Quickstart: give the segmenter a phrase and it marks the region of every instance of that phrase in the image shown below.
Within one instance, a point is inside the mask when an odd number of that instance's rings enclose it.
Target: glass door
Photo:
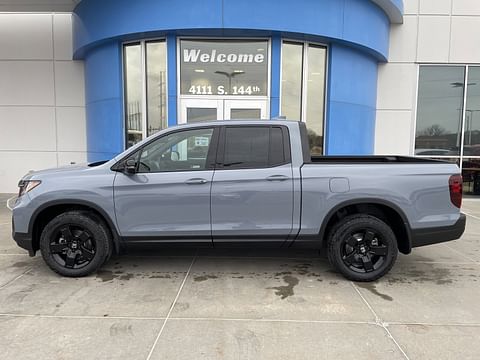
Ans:
[[[267,100],[224,100],[224,120],[251,119],[268,119]]]
[[[182,99],[180,102],[180,113],[179,124],[200,122],[216,120],[258,119],[268,119],[269,115],[268,110],[268,100],[250,100],[238,99],[232,100],[228,99]]]
[[[182,99],[181,102],[180,111],[179,124],[189,123],[193,123],[209,121],[216,120],[224,118],[223,104],[223,100],[207,99]]]

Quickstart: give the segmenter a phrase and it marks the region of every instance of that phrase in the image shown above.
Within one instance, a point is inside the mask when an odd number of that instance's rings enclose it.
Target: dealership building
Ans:
[[[480,47],[475,40],[480,38],[480,0],[156,0],[0,0],[0,160],[0,192],[14,192],[19,178],[30,170],[110,159],[130,146],[162,129],[180,124],[219,119],[291,119],[305,122],[309,130],[311,153],[319,155],[404,155],[437,158],[457,163],[462,168],[466,194],[480,194]]]

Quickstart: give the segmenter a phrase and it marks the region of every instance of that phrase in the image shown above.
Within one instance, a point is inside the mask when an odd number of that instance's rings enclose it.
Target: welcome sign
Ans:
[[[203,52],[199,49],[183,49],[183,62],[186,63],[192,62],[193,63],[201,62],[202,63],[225,63],[225,62],[233,64],[236,63],[263,63],[265,59],[265,55],[261,53],[254,54],[234,53],[225,53],[219,52],[218,53],[216,49],[212,49],[210,53]]]
[[[195,40],[180,40],[180,69],[181,95],[220,95],[267,96],[268,67],[268,40]]]

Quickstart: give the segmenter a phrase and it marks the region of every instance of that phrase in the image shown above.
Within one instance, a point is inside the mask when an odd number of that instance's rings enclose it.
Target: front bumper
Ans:
[[[466,215],[461,213],[459,218],[456,223],[450,226],[429,228],[419,229],[411,229],[411,236],[412,248],[434,244],[454,240],[460,238],[464,232],[466,224]]]
[[[12,217],[12,236],[18,246],[26,250],[28,250],[29,255],[33,257],[34,256],[35,256],[36,251],[33,246],[33,242],[31,234],[27,233],[16,232],[15,228],[15,224]]]

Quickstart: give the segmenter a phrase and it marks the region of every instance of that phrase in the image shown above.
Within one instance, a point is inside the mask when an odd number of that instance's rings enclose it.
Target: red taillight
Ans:
[[[463,180],[461,175],[452,175],[449,179],[449,185],[450,197],[452,204],[459,208],[461,208],[462,198],[462,188]]]

